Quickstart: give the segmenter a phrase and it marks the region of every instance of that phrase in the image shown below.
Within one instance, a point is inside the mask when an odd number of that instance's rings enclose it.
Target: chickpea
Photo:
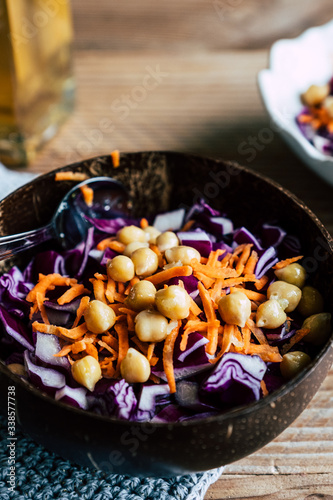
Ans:
[[[257,310],[256,319],[256,325],[259,327],[263,327],[269,329],[274,329],[280,326],[286,321],[287,317],[279,301],[274,299],[270,299],[260,304]]]
[[[167,337],[168,333],[168,321],[165,316],[158,312],[153,310],[143,310],[135,317],[135,331],[139,339],[143,342],[159,342],[163,340]]]
[[[322,103],[327,96],[328,96],[330,92],[330,88],[328,84],[327,84],[319,86],[320,85],[311,85],[301,96],[303,103],[309,106],[315,106]]]
[[[323,298],[320,292],[316,288],[307,285],[303,288],[302,292],[302,296],[297,309],[299,313],[303,316],[307,317],[315,314],[323,312],[324,306]]]
[[[302,339],[306,342],[308,342],[318,346],[324,344],[328,339],[332,329],[331,324],[331,313],[319,313],[311,316],[305,319],[303,323],[302,328],[309,328],[310,332]]]
[[[126,246],[123,252],[123,255],[130,257],[134,251],[140,248],[148,248],[149,246],[148,242],[132,242],[127,245]]]
[[[151,275],[157,271],[158,267],[158,256],[154,251],[149,248],[140,248],[135,250],[131,256],[132,261],[134,265],[136,275],[142,277],[146,277]]]
[[[117,239],[124,244],[127,245],[132,242],[146,242],[146,235],[144,231],[140,228],[136,226],[132,225],[128,226],[126,226],[119,230],[117,234]]]
[[[285,300],[286,302],[286,307],[284,308],[286,312],[291,312],[296,308],[300,301],[302,294],[301,289],[296,286],[286,282],[282,281],[276,281],[270,285],[267,291],[267,295],[268,299]]]
[[[88,330],[93,333],[97,334],[102,333],[110,329],[114,325],[116,318],[115,313],[111,307],[101,301],[97,300],[92,300],[86,308],[84,313],[84,317]]]
[[[297,263],[293,263],[283,268],[275,271],[275,274],[278,279],[286,282],[296,286],[299,288],[303,288],[306,278],[306,271],[304,267]]]
[[[170,248],[174,247],[180,244],[178,238],[174,232],[168,231],[166,231],[162,233],[156,238],[156,243],[158,247],[158,248],[162,253],[166,251],[169,247]]]
[[[71,367],[72,374],[74,379],[80,384],[87,388],[88,390],[93,391],[97,382],[101,377],[101,369],[99,363],[93,356],[88,355],[76,361],[75,361]]]
[[[189,310],[191,302],[188,294],[185,289],[178,285],[172,285],[168,287],[157,291],[155,299],[156,306],[160,313],[168,318],[173,320],[177,320],[187,318],[189,314]]]
[[[156,290],[154,284],[149,281],[142,280],[133,285],[125,302],[127,306],[136,311],[140,311],[154,306],[155,302],[155,298]]]
[[[107,265],[107,273],[110,278],[116,281],[121,282],[126,282],[131,280],[135,275],[135,269],[133,261],[128,257],[124,255],[118,255],[110,260]]]
[[[311,362],[311,358],[306,353],[299,351],[294,351],[285,354],[280,364],[281,373],[283,377],[289,380],[296,376],[299,373]]]
[[[150,244],[156,244],[156,240],[157,238],[161,233],[158,229],[153,226],[148,226],[142,230],[145,232],[147,240]]]
[[[12,373],[17,375],[20,376],[27,376],[27,373],[25,368],[24,365],[23,365],[19,363],[10,363],[12,364],[8,364],[7,367]]]
[[[221,316],[223,320],[228,324],[237,325],[241,327],[244,327],[251,314],[251,302],[247,296],[243,293],[238,291],[221,297],[218,302],[218,309]]]
[[[144,383],[149,379],[151,370],[149,362],[146,357],[134,348],[129,348],[125,357],[122,361],[120,365],[120,369],[121,375],[128,383]]]
[[[180,262],[182,266],[183,265],[189,265],[192,259],[197,259],[200,263],[201,256],[199,252],[194,248],[189,246],[179,245],[171,248],[168,248],[165,252],[165,257],[168,263]]]

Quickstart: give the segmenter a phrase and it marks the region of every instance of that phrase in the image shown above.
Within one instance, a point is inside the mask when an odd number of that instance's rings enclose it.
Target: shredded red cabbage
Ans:
[[[65,356],[55,356],[66,343],[56,335],[32,331],[32,321],[42,321],[42,314],[37,310],[30,319],[30,303],[25,299],[37,282],[39,273],[46,275],[53,273],[75,278],[92,292],[91,278],[97,273],[105,273],[105,264],[119,253],[111,248],[101,251],[95,247],[104,238],[115,235],[122,228],[129,225],[139,225],[139,220],[118,217],[112,220],[92,219],[87,238],[75,248],[62,252],[51,250],[37,254],[23,271],[15,267],[0,277],[0,319],[2,326],[0,343],[3,359],[8,365],[24,363],[28,380],[42,391],[60,401],[80,408],[116,418],[135,421],[172,422],[207,416],[256,401],[264,396],[263,388],[269,393],[279,388],[285,381],[280,370],[280,363],[265,362],[259,355],[251,355],[237,352],[237,341],[233,351],[226,352],[217,360],[207,353],[208,338],[206,334],[195,330],[189,335],[185,350],[180,349],[184,331],[181,327],[173,349],[173,368],[177,391],[171,395],[163,363],[163,351],[164,341],[157,342],[154,353],[157,361],[151,368],[151,373],[160,383],[156,384],[149,380],[143,384],[129,383],[118,374],[117,379],[104,377],[97,382],[93,391],[89,391],[72,377],[70,360]],[[156,226],[160,231],[175,230],[181,244],[198,249],[204,263],[213,250],[221,249],[218,261],[231,254],[237,246],[250,243],[259,256],[254,271],[256,280],[266,276],[270,283],[276,279],[272,268],[282,258],[292,257],[300,254],[300,242],[296,236],[287,234],[285,230],[275,223],[264,223],[256,235],[246,227],[235,228],[231,220],[201,200],[185,214],[183,209],[157,215],[155,219]],[[43,305],[50,323],[67,329],[74,323],[80,303],[80,296],[60,306],[57,300],[58,294],[50,290]],[[281,350],[294,336],[297,329],[301,328],[298,316],[291,313],[291,318],[278,328],[261,330],[268,344]],[[199,277],[192,275],[171,278],[165,285],[169,286],[182,284],[192,299],[202,308],[198,287]],[[255,284],[249,283],[248,291],[256,292]],[[110,353],[100,348],[102,360]],[[182,230],[184,224],[192,221],[188,231]],[[259,341],[252,334],[251,342],[259,346]],[[203,312],[200,316],[202,321],[208,321]],[[228,286],[224,293],[232,292]],[[299,342],[292,350],[303,344]],[[136,347],[130,338],[130,345]],[[259,306],[253,303],[254,310]]]

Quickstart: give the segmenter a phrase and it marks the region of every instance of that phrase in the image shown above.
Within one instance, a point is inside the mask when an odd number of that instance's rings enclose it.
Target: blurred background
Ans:
[[[99,154],[107,154],[114,149],[122,151],[147,150],[153,149],[186,151],[233,160],[272,177],[306,201],[333,230],[330,200],[331,188],[313,174],[294,156],[275,131],[263,107],[257,87],[257,73],[269,65],[269,47],[279,38],[297,36],[309,27],[322,24],[333,18],[333,3],[329,0],[221,0],[191,0],[160,2],[129,0],[121,3],[108,0],[93,2],[86,0],[72,0],[70,4],[73,29],[73,67],[75,86],[75,107],[72,113],[70,103],[66,104],[69,116],[58,132],[24,168],[38,173]],[[41,11],[65,11],[67,0],[14,0],[29,5],[34,4],[38,14],[32,21],[32,31],[41,21]],[[64,28],[58,28],[51,40],[67,40]],[[24,16],[21,12],[19,29],[26,29]],[[50,78],[43,88],[52,86],[54,80]],[[8,0],[0,0],[0,6],[8,5]],[[33,36],[28,42],[28,47],[34,42]],[[62,57],[62,68],[67,68]],[[55,64],[50,60],[49,68]]]

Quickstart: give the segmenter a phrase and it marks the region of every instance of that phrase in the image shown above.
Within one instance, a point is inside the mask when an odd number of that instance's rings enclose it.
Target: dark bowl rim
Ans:
[[[112,425],[131,426],[150,425],[162,428],[189,427],[226,421],[232,418],[244,418],[249,414],[268,406],[274,407],[277,400],[296,389],[300,382],[310,376],[322,359],[332,348],[332,338],[330,338],[313,359],[309,365],[295,377],[267,396],[258,401],[223,412],[201,418],[197,417],[189,420],[178,422],[143,422],[120,420],[111,416],[101,415],[88,410],[81,409],[56,400],[52,397],[39,390],[29,382],[14,374],[6,366],[4,361],[0,359],[0,371],[22,387],[31,391],[38,397],[43,399],[52,404],[62,408],[66,411],[88,416]],[[277,182],[262,174],[241,165],[234,161],[188,153],[173,151],[148,150],[142,151],[121,152],[120,155],[156,154],[176,156],[182,156],[199,160],[210,161],[232,166],[264,183],[268,184],[279,191],[281,196],[287,197],[305,213],[319,229],[330,249],[330,254],[333,255],[333,238],[323,224],[307,205],[295,195]],[[86,162],[110,158],[110,155],[99,155],[53,169],[49,172],[40,175],[25,184],[6,196],[0,203],[4,202],[15,193],[25,189],[42,179],[47,180],[57,172],[69,169],[73,170]]]

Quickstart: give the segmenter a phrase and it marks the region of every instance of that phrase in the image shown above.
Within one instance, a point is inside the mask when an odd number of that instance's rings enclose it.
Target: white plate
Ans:
[[[308,29],[298,37],[293,39],[282,39],[273,44],[270,53],[270,68],[259,71],[258,78],[258,84],[265,107],[272,120],[272,127],[278,131],[293,150],[313,171],[326,181],[333,186],[333,157],[322,153],[317,149],[304,137],[295,120],[296,117],[303,107],[299,97],[312,84],[322,85],[327,83],[333,76],[333,20],[324,25]]]

